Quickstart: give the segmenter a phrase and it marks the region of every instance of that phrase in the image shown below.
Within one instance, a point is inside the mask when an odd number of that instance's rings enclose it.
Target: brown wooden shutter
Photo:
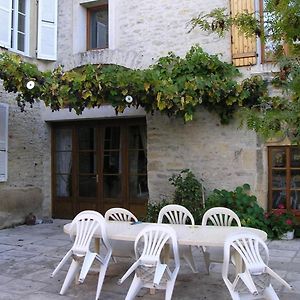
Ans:
[[[244,34],[240,32],[236,26],[232,26],[231,34],[232,34],[231,41],[232,39],[232,61],[235,66],[242,66],[255,65],[257,62],[257,52],[256,37],[246,38]],[[245,12],[245,10],[250,13],[255,11],[254,2],[256,0],[231,0],[231,13],[233,17],[238,13]]]

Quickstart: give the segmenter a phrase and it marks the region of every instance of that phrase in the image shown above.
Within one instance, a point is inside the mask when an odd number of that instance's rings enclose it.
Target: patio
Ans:
[[[0,230],[0,300],[16,300],[21,299],[36,300],[47,299],[51,300],[58,299],[78,299],[82,300],[95,298],[97,279],[97,273],[89,273],[83,285],[73,285],[63,297],[58,294],[62,284],[67,266],[54,277],[50,278],[51,272],[72,244],[67,235],[63,233],[63,225],[70,221],[56,219],[53,223],[30,226],[24,225],[8,229]],[[227,300],[231,299],[221,276],[221,264],[216,264],[211,267],[210,276],[206,275],[203,258],[198,249],[194,249],[199,274],[192,274],[188,266],[182,262],[181,267],[176,283],[172,299],[218,299]],[[291,241],[272,241],[268,243],[271,258],[270,266],[276,271],[294,287],[293,292],[287,292],[281,285],[273,284],[281,300],[290,299],[300,299],[300,239],[295,239]],[[117,264],[111,263],[108,269],[100,297],[100,299],[124,299],[131,280],[127,280],[121,286],[117,285],[117,281],[132,263],[128,260],[122,259]],[[143,300],[158,299],[164,299],[164,291],[159,291],[154,295],[150,295],[148,290],[142,290],[138,297]]]

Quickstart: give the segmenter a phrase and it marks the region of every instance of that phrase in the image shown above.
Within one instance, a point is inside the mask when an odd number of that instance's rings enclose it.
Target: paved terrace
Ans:
[[[67,235],[63,233],[63,225],[69,222],[68,220],[54,220],[53,224],[40,224],[32,226],[24,225],[8,229],[0,230],[0,300],[18,300],[22,299],[33,300],[70,300],[75,299],[86,300],[95,298],[97,279],[97,273],[89,273],[84,283],[79,285],[72,285],[63,297],[58,294],[67,270],[68,264],[53,278],[49,277],[57,264],[72,244]],[[221,264],[212,264],[210,276],[206,274],[202,255],[198,249],[194,249],[199,273],[193,275],[189,268],[183,262],[177,279],[172,299],[223,300],[231,299],[221,277]],[[270,266],[295,287],[293,291],[288,291],[277,283],[273,285],[281,300],[300,300],[300,239],[295,239],[291,241],[272,241],[268,243],[271,257]],[[123,260],[116,264],[112,262],[108,269],[100,297],[106,300],[115,300],[124,299],[132,278],[128,278],[121,286],[117,285],[117,281],[130,265],[130,261]],[[155,300],[164,299],[164,291],[159,291],[154,295],[149,295],[149,290],[143,289],[139,295],[138,299],[145,300]]]

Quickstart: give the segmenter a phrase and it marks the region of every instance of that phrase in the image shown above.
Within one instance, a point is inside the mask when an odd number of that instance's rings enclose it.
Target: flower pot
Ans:
[[[289,231],[283,234],[281,237],[282,240],[292,240],[294,237],[294,230],[290,231]]]

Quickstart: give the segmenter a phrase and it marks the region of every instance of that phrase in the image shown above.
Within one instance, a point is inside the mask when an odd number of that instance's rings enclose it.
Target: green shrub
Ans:
[[[160,212],[161,208],[171,203],[166,200],[165,199],[160,202],[148,203],[147,209],[146,220],[144,221],[149,222],[156,223],[158,218],[159,210]]]

